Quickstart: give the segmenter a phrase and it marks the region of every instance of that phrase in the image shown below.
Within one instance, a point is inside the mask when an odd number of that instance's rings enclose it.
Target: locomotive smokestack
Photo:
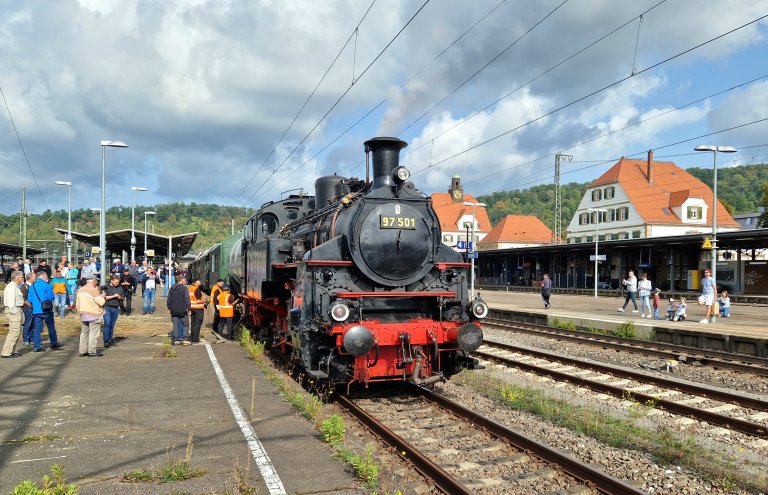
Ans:
[[[394,185],[392,174],[393,169],[399,166],[399,156],[400,150],[406,147],[407,143],[397,138],[391,137],[379,137],[368,140],[364,143],[366,152],[373,151],[373,181],[371,190]]]

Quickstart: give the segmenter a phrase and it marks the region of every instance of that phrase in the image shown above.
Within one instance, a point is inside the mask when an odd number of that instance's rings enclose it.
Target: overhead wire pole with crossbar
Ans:
[[[555,156],[554,196],[554,227],[552,240],[552,244],[558,244],[562,242],[562,205],[560,181],[560,172],[561,160],[565,159],[569,161],[573,160],[573,155],[569,155],[558,153]]]

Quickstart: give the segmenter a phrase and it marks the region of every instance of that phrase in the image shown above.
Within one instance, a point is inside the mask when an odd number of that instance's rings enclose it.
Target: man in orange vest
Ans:
[[[228,337],[233,338],[233,327],[234,307],[235,297],[230,293],[230,289],[228,285],[223,285],[220,292],[218,292],[216,303],[216,308],[219,314],[219,323],[217,331],[224,337],[224,333],[222,330],[226,327],[228,331]]]
[[[224,280],[220,278],[215,282],[217,283],[213,287],[210,292],[210,300],[213,304],[214,309],[214,313],[212,325],[212,329],[214,332],[218,332],[219,323],[220,319],[218,308],[218,296],[220,293],[224,284]]]
[[[198,278],[193,278],[191,284],[188,289],[189,293],[191,308],[190,312],[191,318],[191,334],[190,339],[192,343],[196,343],[200,342],[200,332],[204,317],[204,313],[207,303],[204,299],[203,293],[201,289],[201,280]]]

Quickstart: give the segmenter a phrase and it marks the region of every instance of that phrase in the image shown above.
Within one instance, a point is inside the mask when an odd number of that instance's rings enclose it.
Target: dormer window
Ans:
[[[602,190],[600,189],[596,189],[592,191],[592,201],[600,201],[602,198]]]
[[[613,186],[609,186],[604,189],[604,193],[603,195],[605,200],[611,199],[614,197],[615,191],[615,187]]]
[[[689,206],[687,209],[687,218],[690,220],[698,220],[702,219],[702,215],[703,209],[702,207],[694,206]]]

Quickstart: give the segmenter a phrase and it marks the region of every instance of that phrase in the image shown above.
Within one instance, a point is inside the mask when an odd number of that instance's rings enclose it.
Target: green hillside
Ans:
[[[241,229],[246,220],[254,213],[256,209],[208,204],[173,203],[151,206],[137,206],[136,211],[136,230],[143,229],[144,211],[156,211],[157,215],[148,217],[155,233],[166,235],[190,232],[199,232],[193,249],[201,250],[221,241],[230,234],[233,220],[235,230]],[[762,187],[768,183],[768,163],[737,167],[718,169],[718,197],[732,214],[747,213],[758,211],[763,195]],[[479,197],[479,200],[487,204],[489,217],[494,224],[507,214],[536,215],[549,227],[553,228],[553,185],[540,185],[524,190],[499,192]],[[33,240],[47,240],[63,241],[63,237],[52,229],[67,227],[67,210],[59,210],[28,215],[27,228],[27,238]],[[565,227],[572,217],[589,183],[570,183],[562,186],[563,222]],[[87,210],[76,210],[72,213],[73,231],[91,234],[98,232],[98,213]],[[13,215],[0,215],[0,242],[19,244],[19,214]],[[106,220],[108,230],[129,229],[131,224],[130,207],[110,207]],[[712,170],[707,168],[689,168],[690,173],[712,187]],[[44,242],[29,242],[31,246],[43,248]],[[50,249],[61,249],[62,241],[57,244],[51,243]]]

